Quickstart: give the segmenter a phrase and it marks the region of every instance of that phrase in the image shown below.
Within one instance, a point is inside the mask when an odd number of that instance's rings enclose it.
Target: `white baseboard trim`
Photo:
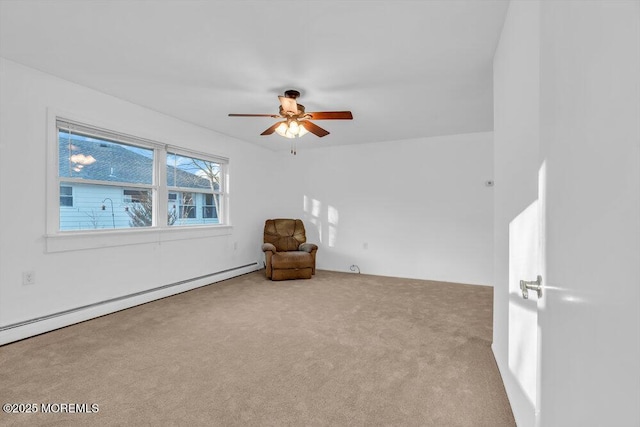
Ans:
[[[122,310],[204,286],[262,269],[262,264],[256,263],[232,268],[135,293],[95,303],[0,327],[0,346],[51,331]]]

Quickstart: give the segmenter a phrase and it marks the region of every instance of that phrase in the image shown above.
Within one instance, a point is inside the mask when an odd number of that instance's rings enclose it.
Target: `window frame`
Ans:
[[[188,148],[161,143],[162,139],[155,136],[147,136],[138,131],[129,131],[128,127],[115,123],[107,123],[100,119],[82,117],[74,113],[47,108],[47,160],[46,235],[46,252],[54,252],[154,242],[165,240],[175,240],[210,237],[231,234],[232,227],[229,218],[229,189],[228,185],[229,163],[228,157],[195,151]],[[124,188],[151,189],[153,200],[153,224],[148,227],[138,227],[107,229],[60,230],[60,185],[67,185],[75,181],[84,184],[101,184],[101,181],[59,176],[59,128],[59,121],[78,126],[83,130],[78,133],[86,134],[86,129],[94,129],[99,133],[92,135],[98,138],[107,138],[112,141],[154,150],[153,181],[151,186],[144,184],[109,182],[112,186],[120,185]],[[166,220],[169,205],[168,194],[175,191],[168,189],[166,171],[167,153],[174,153],[214,162],[220,165],[220,196],[224,214],[218,213],[220,223],[187,224],[176,226],[168,224]]]

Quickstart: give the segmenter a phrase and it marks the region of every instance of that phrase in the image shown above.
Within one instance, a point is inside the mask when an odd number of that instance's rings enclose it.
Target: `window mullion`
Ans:
[[[163,228],[169,226],[167,222],[168,214],[168,200],[167,177],[167,169],[166,165],[167,159],[167,152],[166,147],[161,149],[157,149],[154,157],[156,160],[154,177],[155,179],[154,183],[156,190],[154,206],[154,210],[157,214],[154,217],[154,225]]]
[[[219,187],[220,192],[215,194],[219,194],[218,202],[219,200],[218,213],[219,221],[227,225],[229,216],[229,205],[228,172],[229,167],[228,163],[220,164],[220,170],[219,174],[220,178]]]

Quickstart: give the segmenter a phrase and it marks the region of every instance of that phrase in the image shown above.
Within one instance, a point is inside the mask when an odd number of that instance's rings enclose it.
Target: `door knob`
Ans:
[[[536,281],[528,281],[520,280],[520,288],[522,292],[522,296],[524,299],[528,299],[528,291],[531,290],[536,291],[539,299],[542,295],[542,277],[538,274]]]

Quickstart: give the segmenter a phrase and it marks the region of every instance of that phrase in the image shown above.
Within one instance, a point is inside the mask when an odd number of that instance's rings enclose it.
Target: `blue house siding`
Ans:
[[[68,184],[64,183],[60,186],[72,187],[72,200],[73,206],[60,206],[60,231],[123,228],[129,228],[131,219],[125,208],[123,200],[123,188],[83,184]],[[113,218],[112,215],[111,202],[107,198],[113,202]],[[101,210],[104,204],[105,209]]]
[[[124,228],[132,228],[130,212],[132,207],[136,206],[138,202],[129,202],[125,197],[123,188],[89,184],[62,183],[61,186],[72,188],[70,197],[72,206],[60,206],[60,231]],[[182,198],[182,193],[177,193],[177,202],[169,201],[169,212],[175,209],[176,215],[175,225],[193,225],[218,224],[219,220],[215,208],[205,203],[206,194],[200,193],[192,193],[194,202],[193,209],[193,218],[180,218],[179,212],[180,206],[178,202]]]

